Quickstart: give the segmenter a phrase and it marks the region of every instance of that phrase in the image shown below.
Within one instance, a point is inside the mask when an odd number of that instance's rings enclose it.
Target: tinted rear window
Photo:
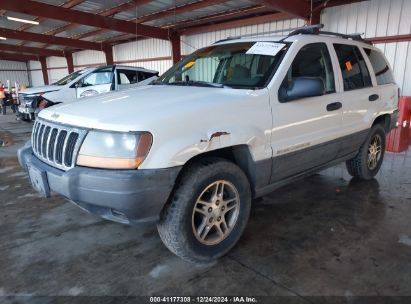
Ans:
[[[391,84],[395,83],[395,81],[391,70],[384,56],[381,52],[378,51],[365,48],[364,50],[368,57],[373,67],[376,77],[378,85]]]
[[[360,89],[366,87],[372,86],[370,75],[367,67],[359,49],[356,46],[340,44],[334,44],[335,51],[336,51],[343,77],[345,91]]]

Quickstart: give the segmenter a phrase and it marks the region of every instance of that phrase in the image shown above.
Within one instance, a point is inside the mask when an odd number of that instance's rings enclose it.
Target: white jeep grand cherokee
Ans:
[[[396,124],[399,89],[394,81],[391,69],[381,52],[358,37],[319,32],[319,27],[307,27],[296,31],[286,37],[270,37],[227,39],[197,51],[175,65],[151,85],[94,97],[75,104],[56,106],[42,111],[33,128],[31,143],[20,149],[18,155],[20,163],[29,173],[34,188],[48,196],[53,192],[59,193],[82,208],[107,219],[132,224],[154,220],[158,222],[158,231],[165,245],[178,256],[193,262],[207,262],[222,256],[236,244],[244,230],[249,216],[252,199],[264,195],[289,182],[345,161],[350,175],[371,180],[379,170],[383,160],[386,134]]]

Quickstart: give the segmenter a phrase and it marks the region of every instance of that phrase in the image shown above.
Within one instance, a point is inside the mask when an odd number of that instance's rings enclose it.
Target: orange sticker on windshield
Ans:
[[[195,61],[191,61],[187,63],[187,65],[186,63],[184,67],[187,68],[191,68],[195,63]]]
[[[347,61],[345,64],[348,71],[351,71],[353,69],[352,65],[350,61]]]

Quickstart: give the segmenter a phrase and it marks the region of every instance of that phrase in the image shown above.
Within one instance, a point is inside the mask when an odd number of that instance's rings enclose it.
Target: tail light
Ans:
[[[45,108],[47,105],[47,101],[44,99],[43,99],[39,101],[38,106],[39,107]]]
[[[55,104],[55,103],[42,97],[39,97],[38,101],[37,102],[37,107],[44,108],[46,108],[51,106]]]

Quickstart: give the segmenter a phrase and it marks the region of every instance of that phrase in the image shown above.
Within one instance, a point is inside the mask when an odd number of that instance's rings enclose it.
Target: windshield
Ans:
[[[52,84],[55,85],[62,86],[67,84],[74,80],[75,79],[79,76],[87,71],[88,70],[84,69],[72,73],[68,75],[54,83]]]
[[[181,85],[191,85],[221,87],[225,86],[240,89],[250,89],[262,88],[266,86],[287,49],[287,45],[282,43],[268,42],[242,42],[212,46],[202,49],[188,56],[170,69],[152,84]]]

